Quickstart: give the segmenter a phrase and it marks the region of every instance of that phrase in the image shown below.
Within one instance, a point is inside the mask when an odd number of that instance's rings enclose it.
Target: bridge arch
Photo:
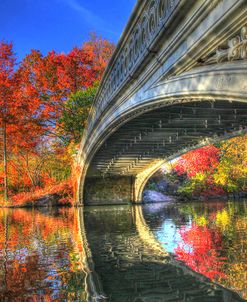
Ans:
[[[246,46],[247,18],[247,6],[245,0],[201,1],[171,0],[138,1],[104,75],[103,79],[89,116],[87,128],[84,133],[77,159],[81,171],[78,180],[78,202],[88,204],[120,203],[130,201],[138,201],[141,189],[136,189],[139,183],[141,188],[144,182],[141,177],[158,162],[162,162],[185,148],[189,149],[203,141],[231,135],[237,131],[244,132],[246,128],[247,76]],[[102,194],[96,197],[95,190]]]
[[[104,119],[97,124],[86,146],[86,161],[84,165],[86,169],[82,172],[80,185],[81,193],[81,199],[87,204],[124,203],[128,201],[140,202],[143,186],[155,169],[156,165],[160,166],[169,158],[174,157],[198,146],[208,144],[209,141],[214,141],[245,133],[246,127],[247,107],[246,109],[247,66],[246,62],[231,62],[199,67],[181,75],[161,82],[152,86],[141,94],[135,96],[122,104],[114,104],[104,116]],[[93,194],[97,190],[102,197]],[[170,149],[167,154],[166,148]],[[141,161],[146,163],[141,165]]]

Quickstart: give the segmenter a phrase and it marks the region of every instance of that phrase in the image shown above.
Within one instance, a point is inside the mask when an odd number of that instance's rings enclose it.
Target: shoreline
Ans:
[[[84,205],[72,204],[61,204],[57,202],[53,203],[53,205],[51,201],[49,203],[45,204],[41,204],[39,203],[35,204],[35,202],[22,205],[0,205],[1,210],[2,209],[34,209],[45,208],[49,209],[54,208],[75,208],[84,207]],[[172,198],[174,203],[183,203],[198,202],[198,203],[202,202],[225,201],[229,200],[238,201],[243,201],[247,198],[246,194],[243,196],[234,197],[232,196],[221,196],[204,198],[198,197],[199,198],[194,197],[190,198],[168,196]],[[147,202],[135,203],[127,202],[124,204],[120,204],[123,205],[143,205],[161,203],[170,203],[170,201],[149,201],[151,202]],[[101,204],[103,205],[87,205],[87,207],[98,206],[107,206],[106,204]],[[111,204],[108,206],[114,205],[120,205],[118,204]]]

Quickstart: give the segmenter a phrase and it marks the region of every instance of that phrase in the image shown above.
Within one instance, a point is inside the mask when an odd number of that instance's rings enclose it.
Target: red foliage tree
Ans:
[[[7,165],[7,126],[11,121],[13,114],[13,107],[15,107],[15,103],[13,99],[13,95],[15,90],[14,69],[15,63],[15,57],[13,51],[13,47],[11,43],[7,43],[3,41],[0,44],[0,127],[3,134],[3,138],[1,142],[3,149],[3,154],[2,152],[3,160],[3,174],[4,192],[5,200],[9,199],[8,198],[8,177],[7,172],[8,174]]]
[[[83,90],[93,85],[95,82],[100,80],[105,68],[112,53],[114,46],[109,41],[99,38],[94,35],[89,42],[84,43],[82,47],[75,47],[67,54],[56,54],[53,50],[44,56],[38,51],[32,50],[30,54],[25,57],[19,68],[20,77],[22,80],[22,88],[27,94],[29,101],[37,105],[38,113],[35,114],[36,120],[45,127],[46,133],[55,134],[53,130],[58,126],[57,120],[65,108],[64,103],[69,96],[79,90]]]
[[[220,149],[212,145],[209,145],[195,150],[193,150],[181,156],[176,164],[174,168],[178,175],[185,174],[189,177],[193,177],[194,176],[198,173],[213,172],[217,167],[219,163]]]
[[[13,93],[15,89],[14,72],[15,61],[16,61],[13,51],[13,47],[12,43],[7,43],[3,41],[0,44],[0,120],[2,124],[3,121],[8,122],[11,120],[11,108],[14,104],[13,99]]]

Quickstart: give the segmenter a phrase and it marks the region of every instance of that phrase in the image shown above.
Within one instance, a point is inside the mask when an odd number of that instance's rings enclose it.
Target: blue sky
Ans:
[[[74,46],[79,46],[89,37],[89,33],[93,31],[102,36],[116,43],[118,40],[124,28],[132,10],[137,0],[48,0],[0,0],[0,40],[12,41],[19,60],[25,56],[32,49],[39,49],[44,54],[53,49],[57,52],[67,52]]]

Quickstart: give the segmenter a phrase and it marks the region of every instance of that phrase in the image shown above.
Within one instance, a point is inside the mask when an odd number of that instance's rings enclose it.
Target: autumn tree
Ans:
[[[233,192],[239,192],[247,190],[247,135],[242,136],[238,137],[223,142],[220,147],[221,153],[221,158],[220,163],[214,176],[214,180],[216,184],[224,188],[225,191],[230,193]]]
[[[15,56],[13,52],[13,47],[12,43],[8,43],[3,41],[0,44],[0,127],[3,133],[3,158],[4,168],[3,172],[4,176],[4,196],[6,201],[8,198],[8,181],[7,158],[7,126],[9,122],[10,124],[12,111],[11,105],[13,105],[13,98],[15,83],[14,77],[15,73],[14,72],[14,68],[16,60]]]
[[[28,190],[34,190],[54,181],[59,181],[69,176],[71,164],[72,147],[70,143],[77,144],[80,140],[84,128],[85,128],[89,110],[96,92],[98,83],[110,58],[114,48],[113,44],[103,38],[92,35],[90,40],[86,42],[80,47],[74,47],[68,54],[51,51],[44,56],[39,50],[32,50],[15,69],[15,57],[12,49],[12,45],[1,41],[0,48],[0,126],[3,130],[4,138],[1,142],[5,156],[5,171],[0,171],[0,177],[5,180],[6,194],[7,198],[7,151],[11,175],[9,182],[12,193]],[[6,135],[9,138],[6,145]]]
[[[94,83],[100,80],[115,46],[108,41],[94,35],[92,35],[91,40],[83,44],[82,47],[75,47],[67,54],[56,54],[53,50],[44,56],[38,51],[32,50],[30,54],[26,56],[20,66],[19,71],[23,80],[23,86],[30,95],[29,99],[39,104],[39,112],[37,116],[38,123],[41,122],[46,129],[46,134],[55,137],[63,138],[63,130],[67,133],[69,129],[63,129],[60,120],[61,115],[67,116],[71,114],[71,103],[76,99],[82,99],[79,94],[88,94],[90,90],[83,92],[94,85],[94,89],[89,93],[94,93],[95,89]],[[76,126],[76,130],[70,128],[70,132],[76,132],[78,125],[73,122],[70,127]],[[85,125],[86,114],[80,122]]]
[[[219,163],[220,149],[212,145],[209,145],[204,147],[193,150],[181,156],[177,162],[175,166],[175,171],[179,174],[187,174],[189,178],[190,177],[196,176],[198,173],[202,173],[206,172],[210,173],[214,171],[217,167]]]
[[[190,196],[195,195],[203,195],[208,196],[212,195],[216,196],[229,193],[240,192],[246,191],[247,171],[247,151],[247,135],[241,137],[237,137],[221,143],[218,147],[211,145],[191,151],[179,158],[175,165],[174,170],[178,175],[186,175],[185,179],[181,184],[178,190],[181,194]]]

